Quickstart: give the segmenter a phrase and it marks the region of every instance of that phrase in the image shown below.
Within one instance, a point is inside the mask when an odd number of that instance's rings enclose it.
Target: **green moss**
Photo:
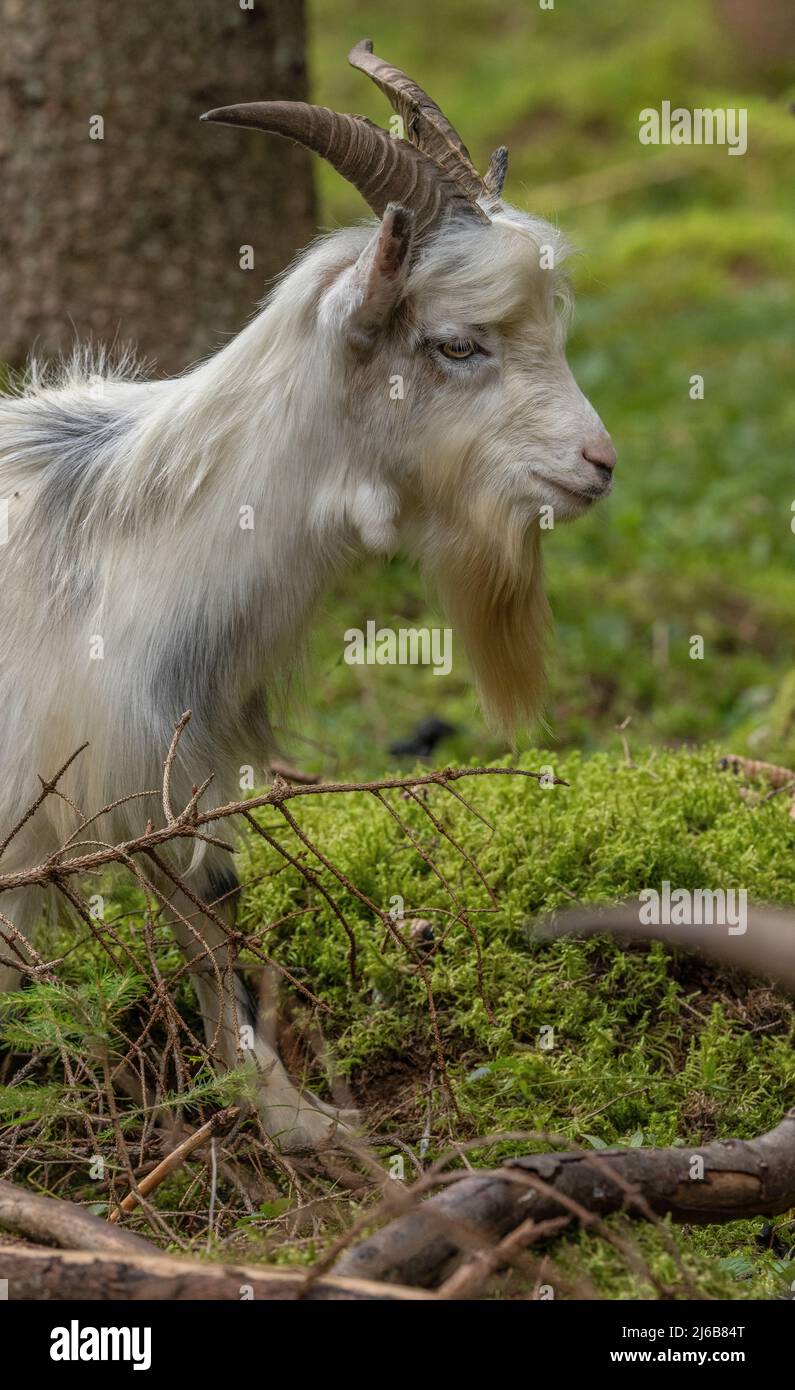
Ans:
[[[521,767],[551,766],[571,785],[545,788],[523,778],[478,778],[464,784],[475,808],[495,827],[492,832],[441,788],[428,792],[436,813],[479,863],[500,901],[494,913],[481,882],[414,804],[398,802],[400,814],[468,907],[482,940],[486,990],[499,1019],[493,1028],[478,997],[475,953],[464,925],[451,926],[431,968],[432,989],[445,1012],[444,1033],[457,1048],[484,1047],[491,1058],[514,1054],[516,1044],[534,1049],[539,1027],[552,1025],[559,1041],[553,1054],[516,1059],[516,1075],[540,1069],[548,1082],[580,1065],[575,1050],[587,1042],[618,1082],[637,1044],[636,1064],[650,1068],[681,1044],[680,989],[671,980],[669,959],[660,947],[626,952],[613,945],[572,943],[537,946],[529,930],[532,919],[576,901],[615,901],[667,879],[679,887],[743,887],[758,901],[790,901],[795,887],[795,828],[780,800],[748,808],[732,775],[718,770],[715,750],[662,755],[633,767],[602,756],[556,758],[540,752],[523,756]],[[312,909],[273,932],[270,948],[336,1010],[328,1027],[348,1070],[431,1038],[423,983],[392,943],[381,949],[383,930],[356,898],[325,875],[357,936],[364,989],[351,997],[347,937],[327,904],[290,868],[251,887],[243,901],[243,922],[261,923],[305,907]],[[369,795],[338,799],[305,798],[297,811],[302,827],[354,884],[384,910],[399,895],[407,918],[432,917],[439,935],[451,906],[449,895],[400,829]],[[755,1063],[734,1050],[732,1027],[718,1016],[701,1029],[699,1044],[671,1079],[676,1094],[712,1078],[714,1056],[719,1074]],[[242,867],[247,878],[274,868],[272,851],[257,839],[247,844]],[[594,970],[601,988],[579,989],[572,982]],[[741,1100],[726,1098],[735,1124],[741,1119]],[[514,1091],[513,1071],[501,1083],[506,1094]],[[779,1046],[766,1036],[758,1050]]]
[[[506,1131],[549,1132],[580,1144],[696,1144],[731,1135],[747,1138],[775,1125],[795,1093],[791,1006],[748,982],[723,980],[716,970],[655,944],[624,949],[606,940],[538,944],[532,932],[533,919],[577,901],[610,901],[634,897],[645,886],[747,888],[750,901],[791,901],[795,890],[795,827],[780,799],[751,806],[740,796],[736,777],[718,770],[717,750],[644,755],[636,767],[602,756],[527,754],[522,767],[551,767],[570,784],[547,789],[522,778],[474,778],[464,792],[493,831],[438,787],[428,793],[435,812],[482,868],[501,905],[495,913],[478,878],[412,802],[392,803],[469,910],[482,943],[485,992],[497,1021],[490,1023],[480,995],[475,951],[464,925],[449,926],[450,897],[400,829],[371,796],[305,799],[295,811],[304,830],[341,871],[383,910],[399,895],[407,919],[422,917],[447,930],[443,946],[427,963],[459,1119],[450,1119],[437,1083],[430,1152],[443,1151],[452,1133],[461,1140]],[[383,942],[383,926],[328,874],[323,875],[357,936],[362,983],[357,991],[350,986],[347,937],[329,907],[292,869],[264,878],[246,893],[242,919],[252,927],[308,907],[272,934],[270,950],[332,1008],[323,1025],[337,1064],[366,1104],[396,1109],[388,1127],[416,1149],[426,1123],[425,1085],[435,1056],[426,990],[401,949]],[[683,1248],[715,1297],[769,1290],[778,1276],[752,1242],[760,1222],[688,1236]],[[626,1270],[616,1279],[616,1257],[591,1238],[577,1242],[577,1254],[599,1287],[614,1297],[644,1296]],[[255,838],[242,856],[246,877],[273,870],[273,852]],[[658,1235],[647,1232],[638,1238],[668,1281],[670,1257]],[[718,1262],[740,1252],[752,1260],[753,1281],[739,1281]],[[489,1162],[521,1145],[490,1144],[475,1161]],[[552,1050],[540,1048],[541,1029],[555,1030]]]

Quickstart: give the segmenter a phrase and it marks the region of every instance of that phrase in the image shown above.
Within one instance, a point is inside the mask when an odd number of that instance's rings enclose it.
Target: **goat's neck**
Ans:
[[[322,361],[313,362],[311,342],[293,344],[271,331],[267,309],[217,356],[180,380],[165,383],[158,409],[163,442],[159,449],[161,477],[165,478],[168,499],[180,509],[176,525],[167,504],[162,524],[179,531],[178,542],[184,549],[184,567],[202,594],[202,604],[212,599],[229,620],[242,645],[256,645],[264,660],[291,660],[316,600],[339,567],[359,550],[388,544],[390,523],[377,488],[357,481],[356,470],[362,467],[362,449],[355,457],[326,386]]]

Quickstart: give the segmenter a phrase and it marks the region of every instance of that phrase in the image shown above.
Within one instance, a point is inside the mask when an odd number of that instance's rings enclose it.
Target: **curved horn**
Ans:
[[[483,195],[483,181],[473,165],[468,150],[442,111],[421,87],[401,71],[374,55],[372,42],[366,39],[359,42],[348,55],[349,63],[369,76],[384,94],[403,121],[407,139],[427,154],[474,199]]]
[[[344,177],[355,186],[373,211],[381,217],[389,203],[398,203],[414,211],[417,235],[436,226],[448,211],[462,213],[487,223],[490,219],[466,194],[458,183],[444,173],[429,156],[404,140],[395,138],[362,116],[336,113],[326,108],[299,102],[276,101],[234,105],[212,110],[202,115],[201,120],[265,130],[289,139],[321,155]]]
[[[497,199],[501,194],[507,174],[509,154],[507,146],[500,146],[492,154],[487,171],[483,180],[484,188]]]

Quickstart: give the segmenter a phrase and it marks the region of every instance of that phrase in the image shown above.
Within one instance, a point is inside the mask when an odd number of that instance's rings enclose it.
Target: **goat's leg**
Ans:
[[[276,1036],[280,975],[273,967],[262,967],[257,970],[258,998],[256,1010],[258,1023],[257,1034],[261,1042],[270,1047],[278,1057],[278,1048]],[[355,1108],[341,1107],[324,1101],[311,1092],[306,1090],[301,1092],[302,1098],[323,1114],[335,1120],[340,1129],[345,1130],[356,1128],[360,1121],[360,1114]]]
[[[276,1048],[274,991],[270,989],[271,1007],[258,1011],[240,969],[235,967],[234,953],[220,924],[198,913],[196,906],[180,892],[171,897],[172,906],[187,922],[174,915],[172,930],[185,956],[201,1012],[206,1039],[221,1069],[228,1069],[253,1060],[259,1074],[257,1106],[265,1129],[283,1152],[311,1151],[326,1146],[338,1132],[348,1130],[357,1118],[354,1111],[341,1111],[307,1092],[299,1091],[288,1075]],[[208,873],[206,882],[196,894],[208,902],[234,890],[238,883],[230,867],[221,875]],[[234,920],[234,895],[213,909],[231,924]]]

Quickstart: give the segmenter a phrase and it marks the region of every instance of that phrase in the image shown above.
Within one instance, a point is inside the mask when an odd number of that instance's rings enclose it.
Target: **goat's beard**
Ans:
[[[452,514],[440,515],[436,510],[432,519],[426,519],[421,544],[421,560],[452,623],[455,638],[461,638],[472,668],[486,719],[495,730],[509,737],[538,717],[545,687],[544,650],[550,612],[543,585],[539,524],[526,525],[506,503],[480,495]]]

